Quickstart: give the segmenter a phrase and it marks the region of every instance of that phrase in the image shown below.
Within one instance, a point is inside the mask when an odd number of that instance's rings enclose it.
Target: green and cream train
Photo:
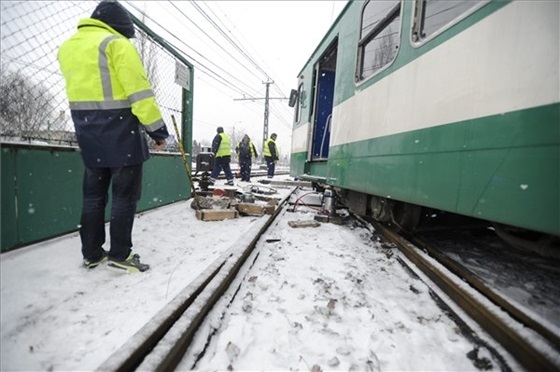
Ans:
[[[499,232],[511,236],[524,231],[547,239],[560,237],[560,86],[559,64],[560,48],[560,1],[397,0],[381,1],[349,1],[298,75],[298,90],[292,91],[290,103],[295,111],[290,166],[291,176],[330,185],[355,213],[413,228],[426,208],[492,222]]]

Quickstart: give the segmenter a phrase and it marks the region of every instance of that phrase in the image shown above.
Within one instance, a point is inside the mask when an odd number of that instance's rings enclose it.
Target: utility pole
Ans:
[[[250,100],[252,101],[265,99],[264,117],[263,132],[262,144],[264,149],[264,144],[268,137],[268,129],[269,107],[269,100],[276,99],[289,99],[286,97],[269,97],[269,86],[275,82],[271,80],[268,80],[262,84],[266,84],[266,93],[264,98],[253,98],[233,99],[236,101]]]
[[[264,115],[263,136],[263,148],[268,136],[268,126],[269,106],[269,87],[272,82],[274,81],[270,81],[266,80],[268,81],[262,84],[266,84],[265,105]]]

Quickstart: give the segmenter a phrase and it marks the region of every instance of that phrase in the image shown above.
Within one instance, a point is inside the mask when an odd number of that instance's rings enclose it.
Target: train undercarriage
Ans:
[[[411,234],[427,230],[457,228],[469,229],[482,228],[494,230],[497,235],[515,249],[532,252],[541,256],[560,259],[560,237],[552,235],[470,217],[424,207],[417,205],[355,191],[342,189],[334,189],[338,201],[357,215],[390,225],[394,230],[401,231]]]

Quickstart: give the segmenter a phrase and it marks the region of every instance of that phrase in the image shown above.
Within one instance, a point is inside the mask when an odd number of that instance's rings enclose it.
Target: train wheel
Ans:
[[[395,202],[391,210],[391,218],[392,222],[395,226],[398,231],[404,231],[411,232],[415,230],[419,223],[421,217],[422,207],[412,204],[399,202]]]
[[[393,206],[393,201],[375,196],[372,196],[369,205],[371,216],[374,220],[382,222],[386,222],[391,221],[391,213]]]

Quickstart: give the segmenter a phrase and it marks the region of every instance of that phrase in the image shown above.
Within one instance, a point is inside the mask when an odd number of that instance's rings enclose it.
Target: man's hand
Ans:
[[[161,139],[159,140],[155,140],[154,150],[158,151],[163,150],[165,149],[166,145],[166,141],[165,139]]]

